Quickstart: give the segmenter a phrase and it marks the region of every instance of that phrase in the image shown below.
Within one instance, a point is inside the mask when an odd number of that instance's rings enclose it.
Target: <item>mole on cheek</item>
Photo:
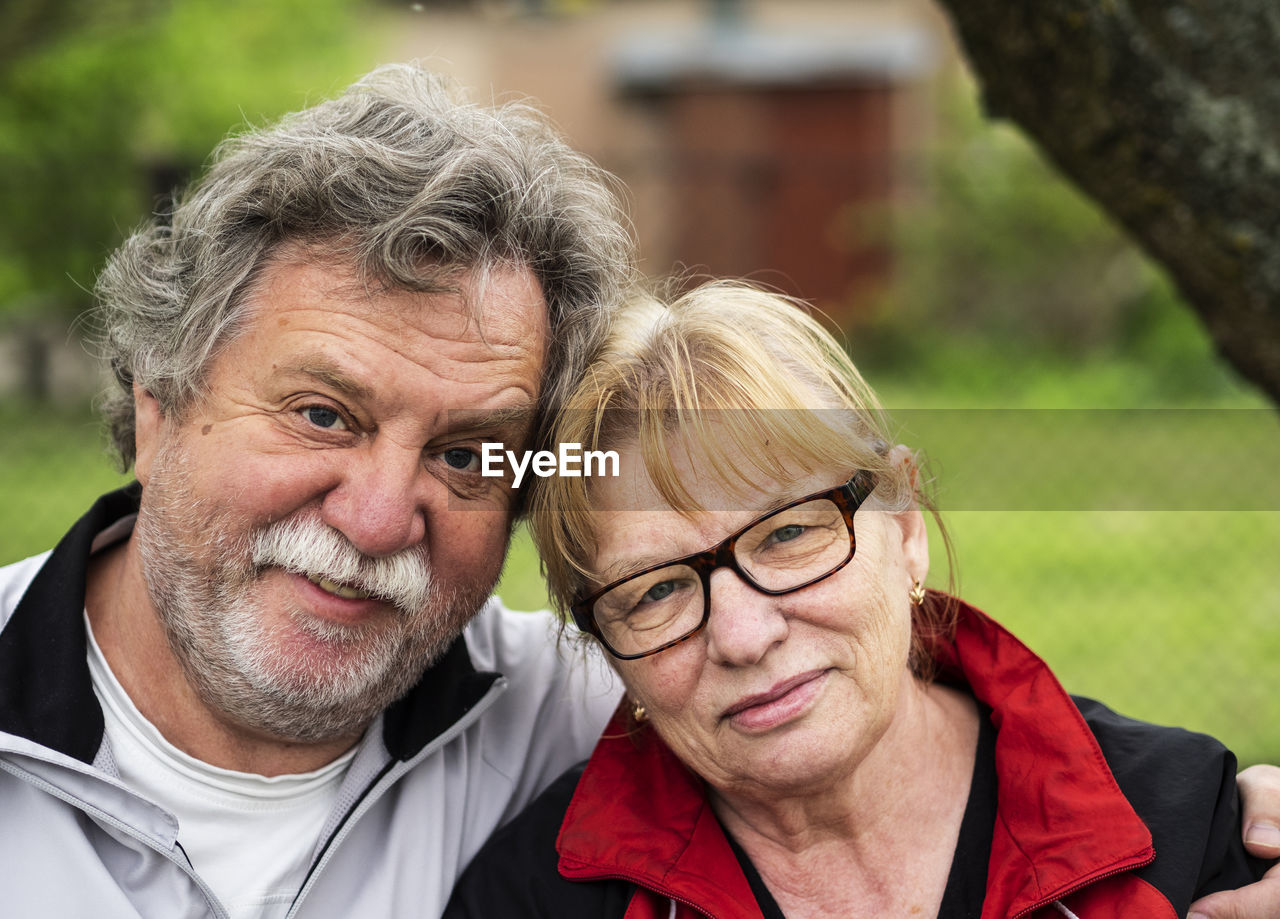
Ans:
[[[213,424],[207,424],[202,427],[202,435],[207,435],[211,432],[213,428]]]

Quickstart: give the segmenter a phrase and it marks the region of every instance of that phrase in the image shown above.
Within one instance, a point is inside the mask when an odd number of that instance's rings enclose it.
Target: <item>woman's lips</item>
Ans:
[[[791,721],[807,712],[822,690],[828,670],[813,670],[798,675],[775,685],[765,692],[744,697],[724,711],[722,718],[729,720],[736,728],[750,732],[766,731]]]

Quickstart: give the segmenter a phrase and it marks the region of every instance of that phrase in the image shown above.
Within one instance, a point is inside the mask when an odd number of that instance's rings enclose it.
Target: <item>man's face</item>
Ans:
[[[370,290],[347,270],[295,259],[280,259],[266,268],[254,294],[247,326],[213,361],[207,377],[207,396],[179,417],[165,417],[150,394],[138,392],[138,477],[145,487],[136,532],[151,600],[188,681],[216,715],[266,736],[311,743],[353,735],[407,689],[483,603],[501,570],[510,524],[509,492],[502,480],[480,477],[478,458],[484,441],[521,445],[530,432],[547,334],[546,308],[536,281],[526,269],[494,272],[479,286],[464,278],[462,295]]]

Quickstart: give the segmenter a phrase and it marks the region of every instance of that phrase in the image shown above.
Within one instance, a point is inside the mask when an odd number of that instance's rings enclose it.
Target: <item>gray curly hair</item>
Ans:
[[[210,362],[245,324],[247,293],[283,243],[299,244],[356,267],[366,282],[428,293],[454,289],[459,273],[471,270],[481,281],[494,267],[525,266],[537,277],[550,314],[550,343],[540,397],[538,437],[606,335],[612,306],[634,278],[633,245],[611,177],[567,146],[538,111],[519,102],[488,109],[465,102],[452,82],[410,64],[379,67],[335,99],[286,117],[274,126],[231,137],[220,145],[206,174],[179,199],[170,216],[154,219],[121,244],[97,281],[99,348],[113,371],[114,384],[101,403],[123,471],[135,461],[134,383],[153,394],[164,412],[182,414],[200,395]]]

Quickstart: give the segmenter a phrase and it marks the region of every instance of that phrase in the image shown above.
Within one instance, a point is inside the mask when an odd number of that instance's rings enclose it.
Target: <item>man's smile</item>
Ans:
[[[372,594],[368,591],[338,583],[326,577],[307,574],[307,579],[325,591],[341,598],[357,600],[370,598]]]

